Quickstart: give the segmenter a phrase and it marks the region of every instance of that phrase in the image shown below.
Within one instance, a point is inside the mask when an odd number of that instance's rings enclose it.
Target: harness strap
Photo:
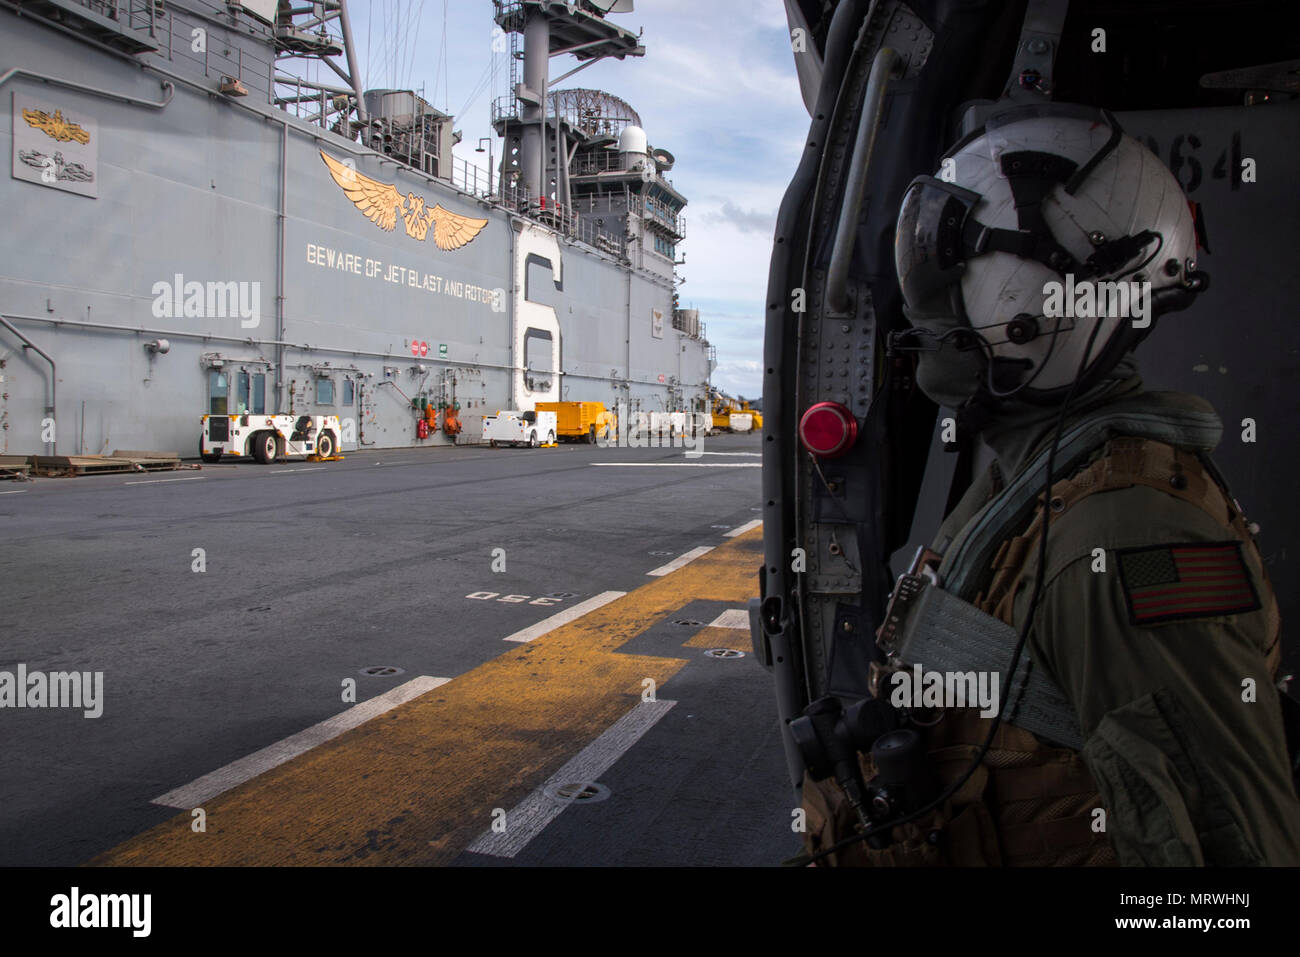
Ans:
[[[1160,393],[1147,393],[1139,398],[1113,404],[1103,413],[1080,420],[1063,433],[1057,452],[1056,478],[1073,473],[1086,458],[1113,434],[1143,437],[1193,449],[1213,449],[1222,434],[1222,424],[1214,412],[1167,408],[1150,411],[1152,404],[1162,405]],[[969,601],[980,591],[981,580],[1009,532],[1026,524],[1042,489],[1049,448],[1044,447],[958,534],[950,546],[934,550],[944,552],[938,575],[945,589]]]

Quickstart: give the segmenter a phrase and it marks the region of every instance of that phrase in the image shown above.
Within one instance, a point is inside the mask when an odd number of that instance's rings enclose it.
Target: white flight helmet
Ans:
[[[1056,403],[1078,377],[1082,387],[1106,372],[1149,332],[1155,315],[1186,307],[1209,279],[1196,269],[1196,231],[1192,212],[1176,179],[1153,153],[1124,132],[1106,111],[1064,104],[1036,104],[1005,109],[947,153],[937,177],[917,176],[903,196],[896,234],[896,266],[912,329],[900,336],[932,340],[929,345],[900,347],[966,353],[949,371],[978,380],[964,384],[955,394]],[[955,382],[940,391],[952,396]]]

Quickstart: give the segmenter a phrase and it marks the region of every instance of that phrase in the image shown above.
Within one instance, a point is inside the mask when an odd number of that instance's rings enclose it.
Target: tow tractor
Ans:
[[[342,431],[338,415],[319,416],[283,414],[202,415],[200,454],[203,462],[214,463],[224,456],[251,457],[266,465],[286,456],[309,456],[323,460],[337,457]]]
[[[556,445],[557,423],[556,413],[552,411],[525,411],[503,410],[492,416],[483,416],[483,437],[494,448],[507,443],[513,446],[527,445],[534,448],[542,444],[549,446]]]

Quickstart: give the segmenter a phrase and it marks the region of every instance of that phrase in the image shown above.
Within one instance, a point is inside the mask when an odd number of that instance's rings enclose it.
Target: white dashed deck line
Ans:
[[[565,624],[569,623],[604,605],[624,596],[627,593],[620,591],[606,591],[594,597],[575,605],[537,623],[508,636],[503,640],[523,643],[530,642]]]
[[[675,705],[675,701],[660,700],[636,705],[506,814],[503,833],[487,829],[466,849],[471,852],[507,858],[515,857],[558,816],[566,809],[567,805],[557,802],[546,793],[551,789],[574,783],[593,783],[610,768]]]
[[[750,627],[748,612],[743,609],[728,609],[720,614],[716,619],[709,623],[709,627],[734,629],[748,631]]]
[[[122,483],[126,485],[158,484],[161,483],[186,481],[205,480],[204,476],[196,476],[194,477],[188,477],[148,480],[129,481]]]
[[[701,546],[685,553],[677,558],[666,564],[647,572],[649,577],[663,577],[681,568],[705,554],[713,550],[714,546]]]
[[[451,680],[444,677],[419,676],[375,697],[359,703],[336,715],[242,758],[152,800],[152,804],[181,809],[192,809],[344,733]]]

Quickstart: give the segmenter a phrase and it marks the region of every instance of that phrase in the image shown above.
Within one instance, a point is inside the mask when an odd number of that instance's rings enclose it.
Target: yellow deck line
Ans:
[[[661,690],[687,659],[628,655],[615,651],[657,621],[693,600],[723,601],[740,606],[756,591],[754,541],[762,536],[759,528],[722,544],[699,559],[525,645],[508,649],[496,658],[208,802],[204,834],[191,830],[191,812],[184,812],[93,859],[91,865],[232,865],[437,864],[450,862],[492,822],[493,808],[511,808],[640,700],[643,678],[653,678]]]
[[[683,643],[683,647],[697,649],[729,648],[742,651],[749,655],[751,647],[751,637],[748,631],[743,631],[736,629],[704,626],[693,637]]]

